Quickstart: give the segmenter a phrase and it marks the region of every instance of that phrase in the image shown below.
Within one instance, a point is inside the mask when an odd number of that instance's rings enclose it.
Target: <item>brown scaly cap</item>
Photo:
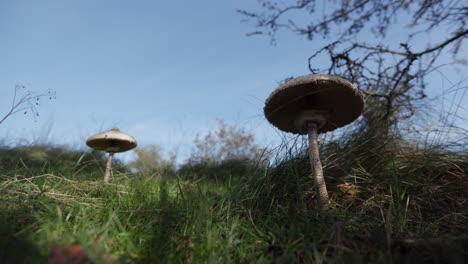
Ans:
[[[352,122],[360,116],[364,107],[364,101],[358,89],[350,82],[340,77],[332,75],[312,74],[295,78],[280,85],[267,99],[264,108],[264,113],[268,121],[282,131],[298,134],[307,134],[306,128],[299,128],[295,125],[295,121],[302,112],[309,110],[326,111],[328,114],[327,122],[317,131],[321,133],[327,132],[346,125]]]
[[[95,135],[88,138],[86,144],[93,149],[100,150],[108,152],[124,152],[134,148],[137,146],[136,139],[131,136],[122,132],[117,128],[113,128],[112,130],[106,131]]]

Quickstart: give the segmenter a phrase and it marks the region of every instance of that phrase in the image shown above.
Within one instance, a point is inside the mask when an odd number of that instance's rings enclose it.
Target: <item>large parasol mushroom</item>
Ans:
[[[331,75],[311,74],[304,76],[295,78],[280,85],[267,99],[264,108],[264,113],[268,121],[282,131],[298,134],[308,135],[309,147],[309,156],[311,165],[314,171],[314,180],[318,190],[318,195],[319,203],[321,208],[327,208],[329,204],[329,199],[320,160],[317,139],[317,134],[327,132],[346,125],[352,122],[360,116],[364,106],[364,100],[356,87],[348,81],[340,77]]]
[[[119,152],[124,152],[134,148],[137,146],[136,139],[131,136],[122,132],[117,128],[112,129],[92,136],[87,139],[86,144],[93,149],[105,151],[109,153],[106,165],[106,169],[104,177],[104,182],[107,183],[109,182],[112,166],[112,161],[114,153]]]

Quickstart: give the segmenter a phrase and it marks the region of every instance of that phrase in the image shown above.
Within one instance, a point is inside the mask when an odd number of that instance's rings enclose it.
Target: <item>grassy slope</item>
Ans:
[[[96,263],[128,262],[143,263],[179,262],[196,263],[216,262],[241,263],[302,262],[306,263],[417,262],[444,260],[454,263],[462,263],[467,245],[468,153],[453,153],[438,149],[399,148],[388,153],[369,155],[354,148],[330,144],[322,151],[329,189],[333,202],[333,208],[326,212],[316,211],[306,159],[293,155],[267,168],[236,169],[235,163],[227,167],[207,167],[193,171],[181,171],[174,177],[164,179],[117,173],[111,185],[102,185],[100,179],[101,170],[79,167],[78,163],[92,164],[92,160],[72,155],[73,165],[60,164],[45,168],[39,164],[35,168],[27,167],[29,163],[4,166],[0,177],[0,263],[34,262],[47,259],[49,247],[59,244],[77,243],[86,247]]]

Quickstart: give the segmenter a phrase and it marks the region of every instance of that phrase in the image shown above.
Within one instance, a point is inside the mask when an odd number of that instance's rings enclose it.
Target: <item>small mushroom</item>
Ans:
[[[352,122],[361,115],[364,105],[364,101],[361,94],[355,86],[348,81],[338,76],[317,74],[312,74],[292,79],[279,86],[267,99],[264,108],[264,113],[268,121],[282,131],[298,134],[308,135],[309,149],[309,156],[311,165],[314,170],[314,180],[318,190],[318,199],[321,208],[327,208],[329,204],[329,199],[319,155],[317,139],[318,133],[324,133],[346,125]]]
[[[119,152],[124,152],[134,148],[137,146],[136,139],[131,136],[122,132],[117,128],[112,129],[92,136],[87,139],[86,144],[93,149],[105,151],[109,153],[106,165],[106,169],[104,177],[104,182],[107,183],[109,182],[112,166],[112,161],[114,153]]]

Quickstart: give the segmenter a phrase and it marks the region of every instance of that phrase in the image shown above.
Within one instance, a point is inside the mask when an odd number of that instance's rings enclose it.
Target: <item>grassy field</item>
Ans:
[[[443,263],[466,263],[468,243],[468,155],[467,151],[449,151],[443,146],[421,148],[400,142],[388,147],[329,142],[322,146],[322,158],[327,182],[332,201],[331,209],[324,211],[317,209],[307,157],[300,147],[277,149],[277,159],[269,165],[262,162],[230,161],[215,165],[184,166],[178,170],[157,176],[132,174],[121,164],[117,164],[111,184],[102,184],[104,160],[102,155],[45,146],[22,148],[1,148],[0,156],[0,263],[45,263],[53,246],[77,244],[83,246],[93,263]]]

